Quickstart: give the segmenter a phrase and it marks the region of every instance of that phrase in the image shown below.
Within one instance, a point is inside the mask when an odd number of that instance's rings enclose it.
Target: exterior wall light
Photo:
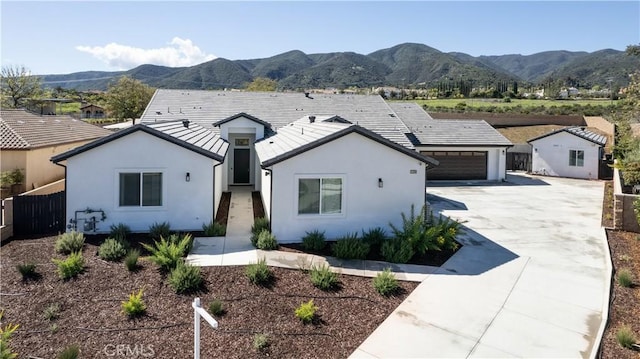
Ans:
[[[378,178],[378,186],[379,188],[383,188],[383,180],[380,178]]]
[[[191,173],[187,172],[185,177],[185,181],[188,182],[190,182],[191,176],[190,178],[190,174]]]

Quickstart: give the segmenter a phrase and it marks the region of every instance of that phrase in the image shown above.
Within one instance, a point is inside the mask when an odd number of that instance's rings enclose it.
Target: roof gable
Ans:
[[[192,125],[187,122],[179,121],[172,121],[168,122],[161,122],[150,124],[138,124],[123,130],[113,133],[109,136],[97,140],[50,158],[52,162],[57,163],[105,144],[126,136],[132,133],[140,131],[169,142],[219,162],[223,162],[228,148],[228,143],[212,132],[198,125]]]
[[[266,128],[270,128],[272,124],[270,124],[244,112],[239,113],[221,120],[214,123],[213,124],[214,127],[218,127],[223,124],[230,122],[239,118],[245,118],[252,121],[264,126]]]
[[[438,165],[437,161],[389,140],[376,133],[358,125],[330,122],[309,122],[308,116],[280,129],[277,134],[256,143],[256,151],[263,167],[268,167],[286,160],[352,133],[355,133],[393,149],[429,165]]]
[[[604,146],[607,140],[606,136],[598,134],[588,130],[583,127],[569,127],[565,128],[562,128],[551,132],[528,140],[527,142],[529,143],[551,136],[561,133],[565,132],[585,140],[591,142],[600,146]]]
[[[102,128],[68,116],[44,116],[36,115],[25,110],[9,109],[2,109],[0,115],[1,148],[4,150],[25,150],[70,143],[92,140],[106,136],[113,132]]]

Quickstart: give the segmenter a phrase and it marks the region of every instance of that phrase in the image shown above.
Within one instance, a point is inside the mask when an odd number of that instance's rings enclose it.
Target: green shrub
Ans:
[[[314,305],[313,300],[308,301],[310,302],[302,303],[295,311],[296,317],[306,324],[312,322],[315,317],[315,314],[318,308]]]
[[[57,269],[60,279],[66,280],[75,277],[84,270],[84,260],[81,252],[75,252],[70,254],[67,258],[63,260],[53,259],[53,262],[57,265]]]
[[[214,299],[209,305],[209,313],[210,313],[215,316],[221,316],[225,314],[226,312],[224,305],[222,301],[218,299]]]
[[[43,311],[43,315],[46,320],[51,321],[56,319],[59,317],[60,307],[57,303],[50,303]]]
[[[458,245],[455,239],[460,230],[461,223],[441,216],[436,221],[431,214],[429,219],[426,213],[426,207],[422,207],[419,213],[416,215],[414,206],[412,204],[409,216],[406,216],[405,213],[401,213],[402,221],[401,229],[390,223],[394,238],[410,243],[414,253],[423,254],[430,250],[441,250],[446,249],[453,250],[457,249]]]
[[[81,232],[71,231],[59,235],[55,243],[55,251],[64,254],[81,251],[84,244],[84,234]]]
[[[630,327],[624,324],[616,333],[616,339],[619,345],[625,348],[631,349],[636,342],[636,339],[634,334]]]
[[[0,358],[5,359],[12,359],[17,358],[18,354],[12,351],[8,344],[9,340],[10,340],[13,333],[18,329],[19,325],[15,324],[7,323],[4,327],[0,327]],[[4,315],[4,311],[0,309],[0,323]]]
[[[275,236],[266,229],[263,229],[259,234],[256,244],[256,248],[264,250],[274,250],[278,248],[278,244]]]
[[[380,227],[370,228],[366,233],[363,229],[362,240],[370,245],[370,251],[372,252],[379,253],[382,243],[387,239],[385,230]]]
[[[638,224],[640,224],[640,197],[638,197],[634,200],[633,205],[634,211],[636,218]]]
[[[192,244],[192,237],[188,234],[183,236],[179,236],[174,234],[175,235],[170,235],[168,240],[163,237],[160,238],[160,241],[155,241],[153,246],[145,243],[141,245],[151,253],[150,260],[154,263],[159,266],[161,270],[167,272],[176,267],[179,260],[188,253]]]
[[[127,249],[128,245],[121,239],[107,238],[100,246],[98,250],[98,254],[101,259],[109,261],[118,261],[122,259],[127,253]]]
[[[322,290],[330,290],[338,287],[339,284],[338,275],[330,270],[330,266],[323,265],[319,267],[313,266],[310,271],[310,277],[313,284],[317,287]]]
[[[342,259],[366,259],[369,253],[370,249],[370,245],[357,237],[357,233],[353,233],[345,236],[332,245],[332,252],[335,257]]]
[[[224,236],[226,233],[226,226],[212,220],[209,224],[205,224],[203,223],[202,227],[205,236],[210,237]]]
[[[268,219],[264,218],[265,217],[255,218],[253,226],[252,224],[251,231],[252,234],[250,238],[251,239],[251,243],[255,246],[257,246],[257,242],[259,234],[264,230],[269,230],[269,223]]]
[[[39,275],[36,270],[36,264],[32,263],[25,263],[23,264],[18,264],[16,267],[18,271],[21,275],[22,276],[22,280],[25,281],[31,279],[35,279],[39,277]]]
[[[250,282],[257,285],[268,285],[272,279],[273,275],[270,270],[266,263],[266,258],[258,259],[258,262],[249,264],[246,268],[245,273]]]
[[[123,312],[130,318],[136,317],[142,315],[146,312],[146,305],[142,299],[143,293],[143,289],[140,289],[137,293],[135,292],[131,293],[128,300],[122,302],[121,306]]]
[[[138,259],[140,255],[140,251],[137,249],[131,249],[127,254],[124,259],[125,266],[128,270],[129,271],[134,271],[138,269]]]
[[[270,342],[269,338],[266,334],[260,333],[254,335],[253,346],[256,350],[263,350],[267,348],[270,344]]]
[[[177,264],[175,268],[171,270],[168,279],[169,283],[178,294],[189,293],[196,291],[201,287],[203,281],[200,268],[187,264],[181,259]]]
[[[633,284],[633,276],[631,272],[629,270],[625,269],[621,269],[618,273],[618,283],[623,287],[628,288],[632,286]]]
[[[79,357],[80,351],[79,347],[76,345],[72,345],[68,347],[67,347],[58,355],[57,359],[76,359]]]
[[[380,273],[372,280],[374,287],[378,293],[384,296],[389,296],[394,294],[399,290],[399,285],[395,276],[388,267]]]
[[[162,238],[167,238],[170,236],[171,232],[170,224],[168,222],[164,222],[160,223],[156,222],[150,226],[149,229],[149,235],[152,239],[157,240],[158,240]]]
[[[109,237],[121,241],[125,241],[130,233],[131,233],[130,227],[123,223],[119,223],[116,225],[112,224],[110,227],[110,233]]]
[[[306,232],[305,236],[302,239],[301,245],[305,250],[310,251],[318,252],[324,249],[326,245],[325,236],[325,232],[323,231],[321,232],[317,229],[311,232]]]
[[[411,246],[410,242],[397,238],[384,241],[381,247],[380,253],[384,260],[388,262],[397,263],[406,263],[413,257],[415,253],[412,246]]]

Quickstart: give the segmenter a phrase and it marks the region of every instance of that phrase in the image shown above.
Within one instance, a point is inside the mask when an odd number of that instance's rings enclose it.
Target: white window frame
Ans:
[[[347,193],[346,188],[346,175],[342,174],[307,174],[303,175],[295,175],[294,204],[295,215],[299,218],[330,218],[345,217],[347,209],[346,206],[346,197]],[[319,179],[322,186],[322,179],[341,179],[341,209],[340,213],[321,213],[322,203],[319,204],[319,213],[299,213],[299,200],[300,180],[303,179]],[[322,200],[321,196],[320,200]]]
[[[576,149],[570,149],[569,152],[569,166],[572,167],[584,167],[585,157],[585,152],[584,150]],[[582,153],[582,162],[583,163],[579,164],[579,156],[578,156],[581,151]],[[572,163],[573,160],[573,165]]]
[[[164,169],[148,168],[121,168],[115,170],[114,179],[114,189],[115,187],[114,196],[115,208],[124,211],[152,211],[166,208],[167,194],[166,192],[167,186],[166,182],[167,176]],[[140,200],[138,205],[120,206],[120,173],[135,173],[140,174]],[[144,193],[143,186],[143,173],[160,173],[162,181],[161,188],[161,206],[146,206],[142,205],[142,201]]]

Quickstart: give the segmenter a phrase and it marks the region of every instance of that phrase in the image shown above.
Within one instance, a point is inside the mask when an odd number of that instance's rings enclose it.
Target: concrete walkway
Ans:
[[[607,314],[611,268],[604,230],[600,227],[603,187],[602,182],[551,178],[531,178],[519,175],[509,175],[508,183],[487,185],[455,183],[428,187],[429,199],[435,210],[452,217],[465,221],[466,231],[462,239],[464,247],[439,269],[425,279],[416,289],[350,357],[355,358],[515,358],[594,358]]]
[[[251,227],[253,224],[253,211],[251,193],[251,187],[239,187],[233,188],[228,217],[226,237],[195,238],[193,248],[191,252],[187,257],[186,261],[192,265],[201,266],[244,265],[257,261],[257,253],[250,241]]]

